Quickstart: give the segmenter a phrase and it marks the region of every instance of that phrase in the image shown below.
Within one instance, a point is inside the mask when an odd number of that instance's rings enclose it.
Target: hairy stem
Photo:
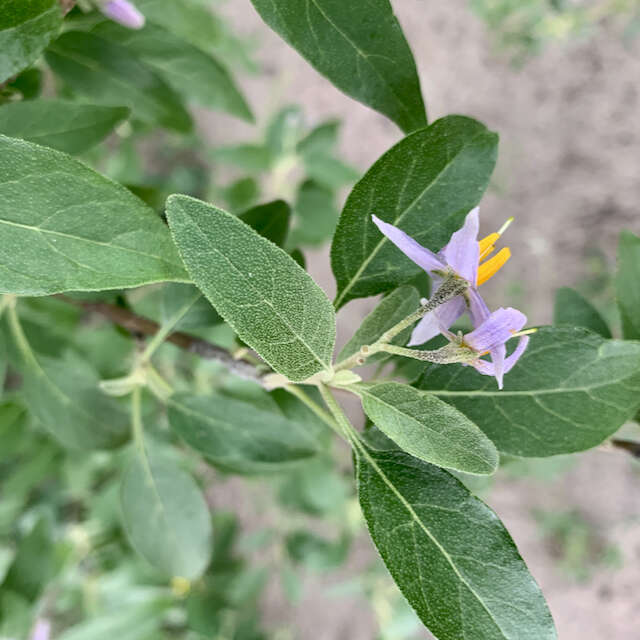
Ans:
[[[330,389],[324,383],[319,383],[318,387],[325,403],[329,409],[337,424],[340,430],[340,433],[354,448],[359,449],[361,445],[359,440],[359,436],[341,407],[333,395]]]
[[[339,426],[329,413],[328,413],[314,401],[298,386],[290,384],[284,387],[285,390],[298,398],[304,404],[316,415],[332,429],[337,433],[342,436],[342,432]]]

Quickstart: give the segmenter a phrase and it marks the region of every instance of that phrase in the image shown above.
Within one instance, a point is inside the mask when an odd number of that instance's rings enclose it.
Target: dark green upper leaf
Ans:
[[[386,565],[403,594],[432,633],[440,640],[553,640],[557,637],[551,616],[538,586],[529,573],[510,536],[494,512],[476,498],[457,480],[445,471],[416,459],[403,452],[363,450],[357,455],[359,498],[370,533]]]
[[[255,206],[239,215],[238,217],[262,236],[277,245],[282,247],[287,237],[289,229],[289,222],[291,211],[289,206],[284,200],[275,200],[270,202]]]
[[[206,396],[183,394],[173,395],[169,400],[169,419],[171,426],[186,442],[216,465],[241,473],[260,473],[280,470],[285,465],[311,457],[318,452],[317,431],[313,429],[313,424],[287,419],[275,406],[273,411],[255,402],[248,402],[217,393],[211,393]]]
[[[531,342],[519,362],[504,378],[504,390],[498,390],[494,378],[480,375],[471,367],[462,368],[458,365],[428,365],[417,384],[419,388],[429,390],[464,413],[483,430],[501,452],[522,456],[541,457],[584,450],[595,446],[613,433],[636,412],[640,404],[640,343],[605,339],[586,330],[544,327],[531,337]]]
[[[124,188],[91,170],[81,163],[62,153],[24,141],[0,136],[0,292],[34,296],[77,290],[94,291],[139,286],[147,283],[170,280],[189,280],[167,229],[154,211]]]
[[[364,411],[377,427],[405,451],[415,457],[439,466],[467,473],[488,475],[494,473],[498,466],[499,456],[493,444],[475,424],[455,408],[432,395],[421,392],[412,387],[394,382],[369,385],[359,385],[352,390],[361,396]]]
[[[300,53],[313,66],[343,92],[389,117],[406,133],[426,125],[426,116],[414,59],[388,0],[369,0],[365,3],[339,0],[251,0],[267,24]]]
[[[324,293],[304,270],[287,254],[236,217],[217,208],[192,198],[175,195],[167,200],[167,214],[174,238],[194,282],[236,332],[241,339],[254,349],[277,371],[294,381],[301,381],[323,370],[329,370],[335,337],[335,315],[331,304]]]
[[[120,493],[124,525],[133,546],[148,562],[169,576],[180,576],[191,580],[200,576],[208,566],[212,550],[212,528],[209,510],[200,490],[191,476],[166,457],[150,456],[145,453],[135,456],[123,475]]]
[[[452,232],[460,227],[467,212],[478,203],[487,186],[496,161],[498,137],[477,121],[461,116],[448,116],[408,136],[383,155],[356,185],[348,197],[336,230],[331,251],[332,268],[338,284],[338,291],[335,303],[338,308],[353,298],[370,296],[392,289],[416,276],[420,269],[381,234],[371,219],[372,214],[397,226],[431,250],[438,251],[447,243]]]
[[[0,107],[0,133],[16,138],[20,138],[69,153],[80,153],[95,145],[107,136],[116,125],[128,117],[129,109],[125,107],[109,107],[83,104],[65,101],[40,99],[6,104]]]
[[[586,328],[599,334],[605,338],[612,338],[611,332],[607,324],[598,311],[592,304],[576,291],[568,287],[557,289],[554,308],[554,325],[567,325]]]
[[[109,41],[123,46],[135,57],[150,66],[179,94],[183,95],[203,106],[224,111],[250,122],[254,121],[252,113],[225,66],[210,54],[189,43],[162,27],[148,22],[142,30],[127,29],[108,20],[93,28],[93,33]]]
[[[70,31],[65,33],[49,46],[46,53],[46,58],[51,67],[75,92],[90,99],[93,103],[110,106],[126,106],[130,108],[134,117],[150,124],[156,124],[182,132],[190,131],[192,125],[191,118],[182,103],[180,98],[158,74],[137,58],[125,47],[92,34],[79,31]]]
[[[62,23],[62,14],[58,0],[3,0],[0,10],[0,83],[4,82],[36,60],[50,41],[57,33]]]
[[[640,238],[629,231],[623,231],[620,236],[618,251],[618,269],[616,277],[616,293],[622,321],[623,334],[626,339],[640,339]]]
[[[347,358],[359,351],[362,346],[372,344],[386,331],[418,309],[420,297],[418,292],[413,286],[401,286],[384,298],[378,305],[364,320],[353,336],[342,349],[338,357],[339,361]],[[404,345],[408,339],[412,329],[408,327],[394,338],[391,343],[397,345]],[[378,361],[389,358],[388,354],[381,352],[367,358],[367,363]]]

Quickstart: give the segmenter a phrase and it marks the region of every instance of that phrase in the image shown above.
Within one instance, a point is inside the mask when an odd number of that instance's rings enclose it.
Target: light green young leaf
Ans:
[[[314,67],[344,93],[386,115],[404,131],[409,132],[426,125],[426,115],[414,59],[388,0],[370,0],[366,3],[337,0],[308,0],[304,2],[293,0],[251,0],[265,22],[304,57]]]
[[[0,136],[0,292],[34,296],[77,290],[93,291],[140,286],[149,283],[169,280],[186,281],[188,277],[172,242],[167,228],[155,212],[124,188],[91,170],[81,163],[60,152],[20,140]]]
[[[192,126],[191,117],[183,105],[179,96],[149,67],[133,55],[126,47],[108,41],[93,34],[79,31],[67,31],[48,47],[46,58],[53,71],[61,77],[73,91],[89,99],[92,103],[109,106],[126,106],[130,108],[133,116],[146,123],[158,125],[181,132],[189,132]]]
[[[498,137],[477,121],[461,116],[448,116],[408,136],[383,155],[356,185],[347,199],[336,230],[331,251],[331,264],[339,288],[335,302],[337,309],[353,298],[370,296],[390,290],[416,276],[420,269],[381,234],[371,219],[372,214],[400,228],[429,249],[438,251],[448,242],[450,235],[462,225],[465,214],[479,202],[487,186],[496,161]]]
[[[554,325],[569,325],[575,327],[583,327],[595,332],[605,338],[612,338],[611,332],[605,320],[593,305],[575,290],[568,287],[562,287],[556,291],[554,310]]]
[[[398,451],[376,451],[364,449],[357,454],[357,473],[360,503],[371,535],[386,565],[401,591],[423,622],[439,640],[553,640],[557,638],[552,619],[539,588],[530,574],[509,534],[494,512],[476,498],[457,480],[445,471]]]
[[[338,357],[338,361],[343,360],[358,352],[362,346],[372,344],[386,331],[417,310],[420,304],[420,295],[414,287],[407,285],[395,290],[383,299],[371,313],[367,315],[356,332],[343,348]],[[390,343],[403,346],[408,339],[413,327],[409,327],[397,335]],[[368,363],[388,359],[389,355],[381,352],[366,359]]]
[[[23,379],[22,391],[29,410],[48,432],[67,448],[82,451],[114,447],[123,443],[129,434],[129,420],[127,414],[114,399],[107,396],[98,388],[99,378],[89,363],[69,351],[64,358],[57,359],[39,355],[32,359],[23,357],[20,367]]]
[[[124,47],[135,57],[153,69],[178,93],[205,107],[222,110],[249,122],[254,122],[254,118],[248,105],[233,80],[226,67],[210,54],[190,44],[161,26],[147,22],[144,28],[140,30],[127,29],[110,21],[105,21],[95,27],[91,32],[102,38]]]
[[[428,365],[416,384],[418,388],[430,391],[465,414],[483,430],[501,452],[524,457],[542,457],[585,450],[598,445],[634,415],[640,405],[640,342],[609,340],[583,329],[545,327],[532,335],[528,348],[517,364],[504,378],[504,390],[498,390],[494,378],[480,375],[471,367],[461,368],[457,365]]]
[[[496,471],[499,460],[499,455],[493,444],[475,424],[453,407],[435,397],[403,384],[390,382],[371,385],[359,385],[351,389],[361,397],[364,411],[376,426],[402,449],[417,458],[439,466],[471,474],[488,475]]]
[[[626,339],[640,339],[640,237],[628,231],[623,231],[620,236],[618,251],[618,270],[616,276],[616,294],[622,320],[623,334]]]
[[[52,99],[50,100],[41,99],[6,104],[0,107],[0,133],[16,138],[27,140],[71,154],[82,153],[105,138],[115,126],[127,118],[130,110],[125,107],[110,107],[91,105]]]
[[[150,457],[146,451],[137,453],[125,471],[121,481],[120,494],[124,526],[133,547],[152,565],[168,576],[178,576],[192,580],[201,576],[209,563],[212,551],[212,532],[211,515],[199,488],[191,476],[180,468],[169,458],[155,454]]]
[[[62,23],[62,14],[58,0],[3,0],[0,12],[0,83],[4,82],[35,61],[50,41],[58,32]]]
[[[290,235],[290,245],[317,246],[322,245],[330,239],[335,230],[339,214],[335,201],[335,195],[333,191],[325,186],[311,180],[306,180],[299,186],[294,207],[297,220],[296,225]]]
[[[314,456],[318,451],[318,435],[313,428],[313,423],[308,424],[288,419],[278,411],[270,411],[260,404],[240,400],[217,393],[211,393],[206,396],[180,394],[172,395],[168,402],[170,424],[173,430],[192,447],[217,466],[240,473],[263,473],[283,470],[289,465]]]
[[[301,381],[323,370],[329,371],[335,336],[335,315],[331,304],[324,293],[305,271],[288,255],[236,217],[213,206],[185,196],[173,195],[167,201],[167,216],[177,245],[194,282],[243,341],[258,352],[274,369],[293,381]]]
[[[269,170],[272,166],[274,159],[270,151],[266,146],[251,144],[239,144],[215,148],[211,153],[212,160],[238,167],[246,171],[257,172]]]

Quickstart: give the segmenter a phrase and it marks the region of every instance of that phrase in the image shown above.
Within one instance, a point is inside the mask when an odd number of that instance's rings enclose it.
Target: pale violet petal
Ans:
[[[460,296],[455,298],[444,303],[433,312],[426,315],[416,326],[411,336],[408,346],[413,346],[425,343],[440,333],[445,333],[466,310],[466,305],[464,299]]]
[[[474,286],[476,285],[479,256],[479,247],[477,238],[479,229],[479,209],[477,206],[467,214],[463,227],[451,235],[448,245],[441,251],[444,255],[446,262],[454,271],[467,280]]]
[[[505,363],[506,347],[504,343],[491,349],[490,354],[491,360],[494,367],[494,375],[497,381],[499,390],[503,388],[504,367]]]
[[[507,374],[517,362],[524,352],[529,342],[529,336],[521,336],[515,350],[504,361],[503,370],[503,374]],[[474,368],[483,375],[496,376],[496,368],[493,362],[489,362],[484,360],[478,360],[473,363]],[[498,387],[502,388],[501,380]]]
[[[411,260],[427,272],[434,270],[443,270],[446,266],[443,261],[434,253],[421,245],[405,233],[396,227],[377,218],[374,214],[371,218],[382,233]]]
[[[490,312],[486,304],[475,287],[470,287],[467,292],[469,304],[469,313],[471,318],[472,326],[475,328],[479,327],[489,316]]]
[[[145,23],[145,18],[132,3],[127,0],[111,0],[100,7],[100,11],[108,18],[126,27],[133,29],[141,29]]]
[[[422,344],[432,339],[440,333],[440,324],[434,312],[430,312],[423,317],[414,328],[407,346],[413,346]]]
[[[480,354],[494,349],[503,344],[512,337],[513,333],[521,330],[526,323],[527,319],[523,313],[513,308],[500,308],[492,313],[482,324],[464,337],[465,343]]]

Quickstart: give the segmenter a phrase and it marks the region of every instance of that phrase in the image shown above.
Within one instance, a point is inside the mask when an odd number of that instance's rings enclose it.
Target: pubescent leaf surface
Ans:
[[[381,157],[355,186],[347,200],[336,229],[331,250],[331,264],[337,283],[336,309],[355,298],[370,296],[390,290],[410,280],[420,272],[420,268],[383,236],[371,219],[372,214],[389,223],[396,225],[420,243],[434,251],[439,251],[448,241],[452,232],[461,227],[465,216],[480,200],[487,186],[496,161],[498,137],[477,121],[461,116],[447,116],[403,139]]]
[[[286,253],[235,216],[213,206],[187,196],[173,195],[167,200],[167,216],[177,245],[194,282],[241,338],[278,372],[293,381],[301,381],[323,370],[329,370],[335,338],[335,313],[326,295],[305,271]]]
[[[80,153],[90,148],[102,140],[121,122],[129,116],[129,109],[125,107],[110,107],[84,104],[54,99],[41,99],[6,104],[0,107],[0,133],[12,137],[26,140],[72,154]]]
[[[499,455],[494,445],[478,427],[461,412],[434,396],[397,382],[389,383],[356,385],[352,390],[360,396],[365,413],[379,429],[405,451],[415,457],[438,466],[473,474],[489,475],[497,470]]]
[[[123,187],[104,177],[63,153],[28,142],[0,136],[0,292],[34,296],[77,290],[92,291],[132,287],[166,280],[189,281],[171,238],[168,229],[154,211]]]
[[[386,565],[403,594],[432,633],[440,640],[553,640],[557,637],[551,616],[538,586],[528,571],[511,537],[494,512],[476,498],[456,479],[445,471],[399,451],[378,451],[363,449],[356,455],[359,499],[371,535]]]
[[[426,125],[426,115],[414,59],[388,0],[369,0],[365,3],[339,0],[251,0],[265,22],[304,57],[314,67],[344,93],[384,114],[392,120],[406,133]]]
[[[0,12],[0,83],[4,82],[35,61],[50,41],[57,33],[62,23],[62,12],[57,0],[3,0]]]
[[[168,414],[171,427],[188,444],[217,466],[241,473],[262,473],[281,470],[292,463],[307,459],[318,453],[318,434],[313,428],[313,422],[308,424],[287,419],[277,408],[270,410],[254,402],[245,401],[217,393],[202,395],[181,393],[171,396],[168,402]]]
[[[94,34],[80,31],[67,31],[51,44],[46,51],[47,62],[72,90],[82,96],[90,99],[92,103],[109,106],[126,106],[130,108],[134,117],[148,124],[158,125],[184,133],[191,129],[192,121],[179,96],[156,72],[136,57],[124,46],[111,42]]]
[[[519,456],[541,457],[581,451],[598,445],[632,417],[640,406],[640,342],[609,340],[584,329],[544,327],[532,335],[528,348],[517,364],[504,378],[504,390],[498,389],[494,378],[480,375],[473,368],[456,365],[427,365],[415,386],[431,392],[460,410],[481,428],[501,452]]]
[[[211,516],[201,491],[191,476],[165,456],[151,455],[147,451],[137,453],[123,474],[120,490],[120,498],[125,529],[134,548],[152,565],[168,576],[178,576],[192,580],[199,577],[205,570],[211,557],[212,547],[212,533]]]
[[[640,339],[640,237],[628,231],[623,231],[620,236],[618,251],[618,268],[616,276],[616,295],[621,316],[623,333],[624,337],[628,339]]]
[[[554,307],[554,325],[566,325],[585,328],[597,333],[605,338],[612,338],[611,332],[605,320],[596,308],[586,299],[574,289],[567,287],[562,287],[556,291]]]

